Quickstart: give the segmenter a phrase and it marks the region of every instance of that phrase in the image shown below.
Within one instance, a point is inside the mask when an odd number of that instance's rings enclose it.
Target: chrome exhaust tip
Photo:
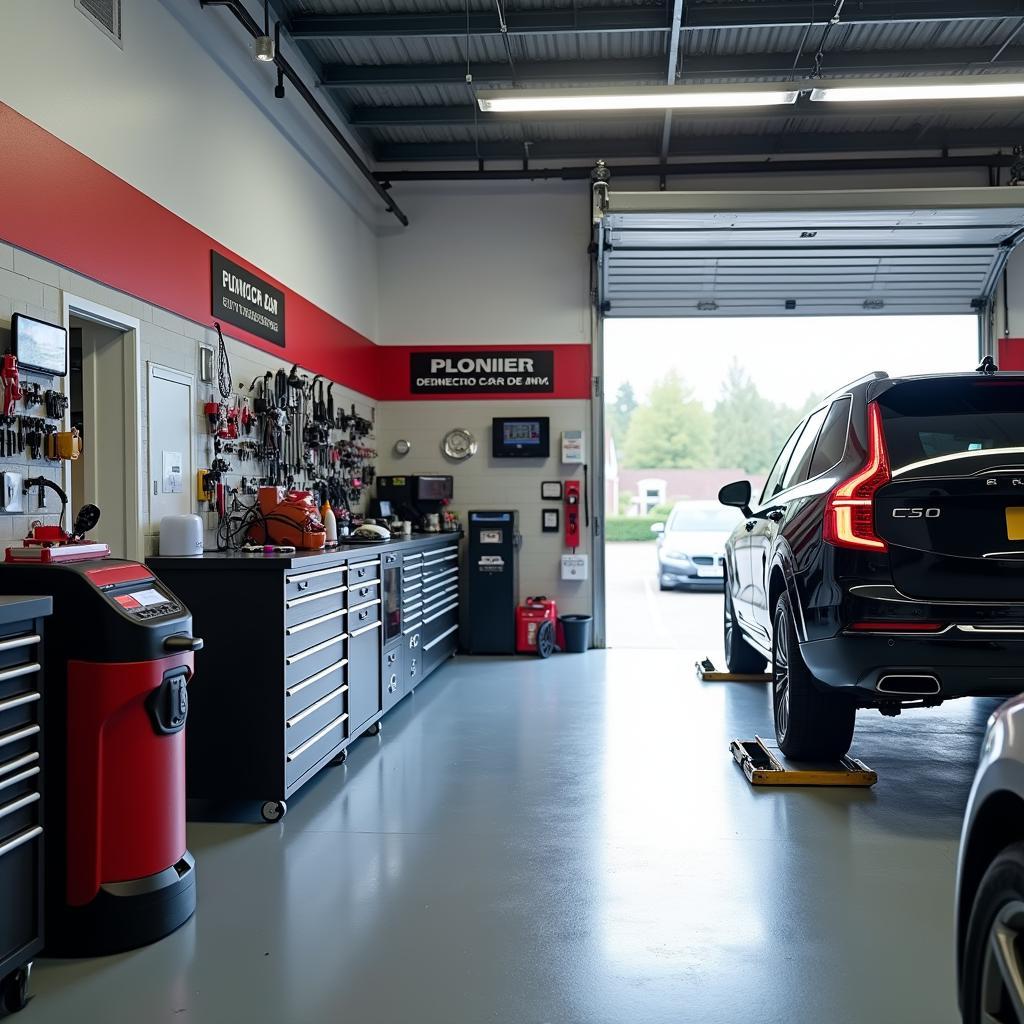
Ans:
[[[882,675],[876,685],[876,690],[882,693],[907,696],[925,696],[937,694],[942,690],[937,676],[925,674],[897,674],[893,673]]]

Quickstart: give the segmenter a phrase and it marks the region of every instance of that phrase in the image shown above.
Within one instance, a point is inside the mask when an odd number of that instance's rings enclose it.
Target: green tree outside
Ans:
[[[630,382],[625,381],[618,388],[613,400],[606,405],[606,425],[617,447],[621,447],[624,442],[631,418],[638,405],[634,390]]]
[[[647,401],[636,408],[632,415],[623,445],[622,464],[634,468],[702,468],[713,464],[713,432],[711,416],[685,385],[675,371],[669,371],[661,382],[654,386]]]

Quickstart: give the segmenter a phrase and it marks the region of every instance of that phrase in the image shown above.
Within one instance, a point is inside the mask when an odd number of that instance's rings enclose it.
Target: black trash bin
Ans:
[[[571,653],[583,653],[590,648],[591,641],[592,615],[559,615],[559,620],[563,628],[564,642],[564,651]]]

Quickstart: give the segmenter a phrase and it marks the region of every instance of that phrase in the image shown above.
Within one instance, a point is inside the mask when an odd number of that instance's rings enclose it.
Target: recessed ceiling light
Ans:
[[[754,84],[737,87],[655,87],[624,90],[581,89],[480,91],[477,97],[481,111],[495,113],[528,112],[697,109],[785,105],[795,103],[799,94],[799,89],[774,87],[760,88]]]

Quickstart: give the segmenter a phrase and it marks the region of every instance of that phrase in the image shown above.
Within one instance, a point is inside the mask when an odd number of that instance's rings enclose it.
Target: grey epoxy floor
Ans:
[[[966,702],[890,720],[864,713],[854,750],[881,774],[874,791],[753,791],[725,751],[730,737],[771,733],[763,686],[696,683],[691,658],[670,650],[628,650],[534,660],[457,659],[387,717],[383,736],[358,741],[345,768],[327,769],[277,825],[196,823],[189,826],[189,843],[199,865],[199,910],[192,921],[161,943],[121,956],[82,962],[39,962],[33,978],[36,997],[20,1018],[26,1024],[154,1024],[162,1022],[277,1024],[355,1020],[387,1024],[564,1024],[733,1024],[739,1020],[818,1024],[953,1023],[952,890],[959,823],[990,702]]]

